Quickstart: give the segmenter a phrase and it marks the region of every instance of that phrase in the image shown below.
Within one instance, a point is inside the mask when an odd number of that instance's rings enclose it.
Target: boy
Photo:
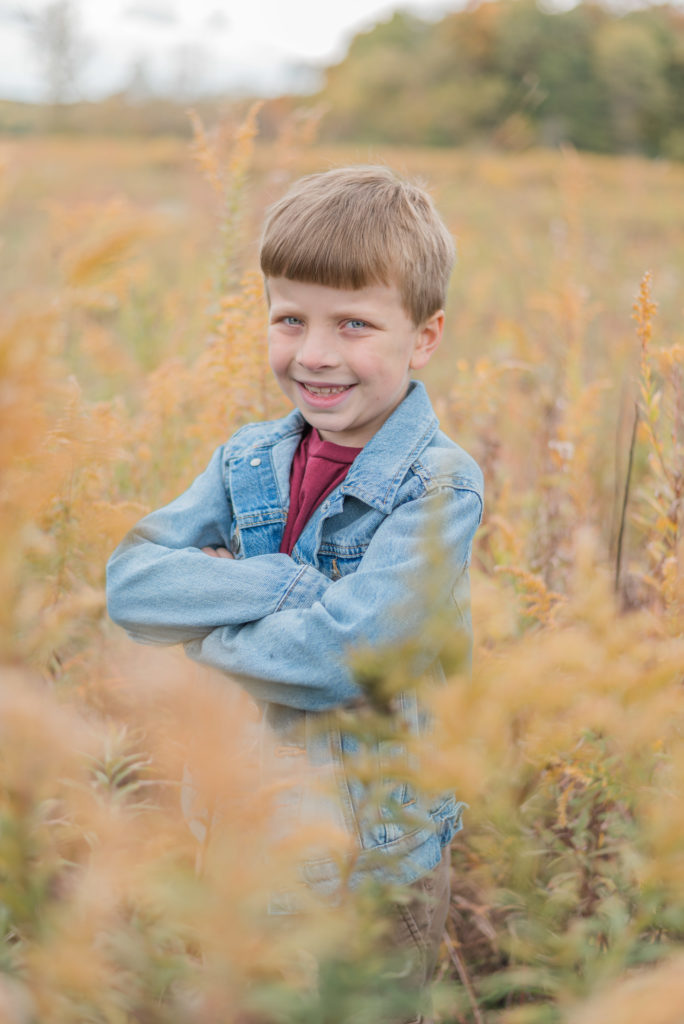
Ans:
[[[235,677],[263,707],[265,727],[285,752],[281,770],[303,750],[316,777],[331,777],[339,795],[324,800],[327,818],[345,831],[356,850],[353,881],[368,874],[416,889],[397,910],[393,942],[412,951],[411,974],[417,988],[429,981],[448,907],[448,843],[460,824],[461,805],[450,795],[431,802],[398,780],[369,808],[369,787],[354,776],[353,759],[359,740],[339,729],[333,710],[363,708],[367,696],[349,666],[349,655],[358,649],[380,651],[417,636],[436,610],[451,612],[455,629],[469,638],[468,569],[472,539],[482,514],[482,477],[474,460],[441,432],[422,384],[411,381],[411,371],[425,367],[442,338],[445,295],[453,260],[453,242],[426,193],[381,167],[337,169],[301,179],[267,214],[260,255],[269,309],[269,359],[278,383],[296,408],[282,420],[245,426],[216,451],[208,467],[183,496],[142,520],[113,554],[108,567],[109,615],[140,642],[183,643],[189,657]],[[295,785],[282,809],[286,828],[320,820],[322,796]],[[301,866],[305,883],[332,895],[341,878],[337,861],[322,854]],[[412,688],[392,701],[392,713],[405,730],[416,733],[424,723]],[[428,597],[423,596],[427,538],[438,534],[442,563]],[[439,676],[438,652],[425,640],[416,671]],[[389,744],[377,742],[378,773]]]

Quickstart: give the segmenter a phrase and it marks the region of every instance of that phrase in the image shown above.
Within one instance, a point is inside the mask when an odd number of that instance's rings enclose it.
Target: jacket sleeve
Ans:
[[[481,518],[482,502],[476,491],[444,484],[396,508],[377,529],[356,571],[328,584],[308,607],[291,608],[284,604],[278,612],[241,625],[225,625],[185,644],[189,657],[237,677],[254,698],[303,710],[323,710],[348,703],[364,696],[347,663],[350,652],[360,649],[382,649],[420,634],[425,623],[449,603],[460,602],[460,628],[469,634],[468,575],[472,539]],[[437,641],[425,639],[426,661],[438,656]],[[439,565],[432,565],[428,555],[431,538],[438,547]]]
[[[208,466],[185,493],[165,507],[148,515],[126,536],[110,558],[107,569],[107,599],[109,615],[136,640],[143,643],[172,644],[202,637],[219,626],[239,626],[271,615],[283,608],[310,607],[325,591],[331,581],[311,567],[299,565],[287,555],[275,553],[234,560],[207,557],[200,549],[205,546],[229,546],[232,513],[223,478],[224,446],[217,448]]]

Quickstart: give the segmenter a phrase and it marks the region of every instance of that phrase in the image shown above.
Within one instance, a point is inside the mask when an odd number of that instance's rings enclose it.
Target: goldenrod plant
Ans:
[[[263,300],[248,235],[287,175],[369,158],[368,154],[315,145],[309,138],[314,115],[290,127],[278,143],[258,143],[255,110],[220,148],[197,122],[197,151],[221,190],[223,236],[211,192],[180,143],[26,138],[2,146],[3,272],[0,335],[0,1019],[11,1024],[320,1024],[372,1024],[405,1011],[408,997],[373,951],[395,893],[372,885],[343,888],[341,911],[331,916],[297,882],[301,845],[285,837],[266,857],[269,810],[283,780],[263,773],[253,743],[256,709],[229,680],[193,667],[178,650],[136,649],[106,621],[103,597],[104,562],[117,540],[147,510],[174,496],[194,478],[212,450],[243,422],[284,412],[267,370]],[[673,164],[533,151],[503,158],[484,152],[380,151],[371,157],[432,180],[460,248],[441,370],[427,379],[445,429],[476,454],[487,475],[487,510],[472,566],[473,675],[464,670],[463,651],[437,620],[428,627],[443,638],[446,683],[421,692],[435,727],[424,748],[389,727],[388,710],[408,680],[416,639],[378,659],[357,651],[356,668],[372,699],[356,724],[362,753],[355,769],[372,784],[374,767],[366,752],[382,738],[385,780],[400,776],[431,791],[452,790],[469,805],[452,854],[452,901],[434,993],[434,1016],[444,1024],[680,1024],[684,935],[682,684],[684,677],[683,405],[680,211],[684,170]],[[350,879],[354,861],[343,837],[320,821],[300,841],[334,848],[343,876]],[[295,886],[303,900],[300,915],[284,919],[264,912],[273,893]],[[622,552],[616,592],[615,535],[622,518]]]

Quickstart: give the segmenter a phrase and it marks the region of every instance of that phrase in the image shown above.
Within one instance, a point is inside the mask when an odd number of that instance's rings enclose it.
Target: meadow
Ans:
[[[175,651],[138,649],[106,619],[103,593],[105,560],[123,534],[144,512],[179,493],[205,465],[214,447],[242,423],[286,411],[268,373],[262,286],[254,264],[262,209],[298,174],[351,162],[381,162],[426,181],[458,244],[458,261],[449,296],[446,341],[424,377],[445,429],[479,460],[485,473],[487,510],[473,557],[474,670],[466,682],[453,652],[449,686],[429,696],[438,726],[420,756],[419,779],[430,788],[452,788],[469,804],[465,829],[454,842],[452,906],[434,993],[437,1018],[445,1024],[679,1024],[684,1003],[684,758],[682,751],[684,660],[684,234],[684,164],[536,150],[523,153],[321,146],[313,115],[289,122],[275,143],[259,144],[253,119],[196,129],[195,141],[32,138],[0,142],[0,367],[0,645],[0,1020],[13,1024],[176,1024],[377,1021],[394,999],[368,949],[385,893],[348,893],[333,923],[313,905],[287,932],[269,927],[260,911],[269,890],[292,879],[298,852],[286,844],[264,868],[265,832],[273,791],[257,787],[246,741],[253,710],[225,680],[192,667]],[[203,803],[221,807],[221,819],[193,837],[178,810],[183,766],[189,759]],[[381,667],[385,688],[402,686],[400,653]],[[312,983],[311,947],[321,956],[318,984]],[[223,805],[226,788],[242,796]]]

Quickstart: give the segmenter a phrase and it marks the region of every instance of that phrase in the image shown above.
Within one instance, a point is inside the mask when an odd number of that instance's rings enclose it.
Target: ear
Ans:
[[[442,340],[444,321],[444,310],[439,310],[429,318],[418,331],[414,349],[409,365],[411,369],[420,369],[426,365]]]

